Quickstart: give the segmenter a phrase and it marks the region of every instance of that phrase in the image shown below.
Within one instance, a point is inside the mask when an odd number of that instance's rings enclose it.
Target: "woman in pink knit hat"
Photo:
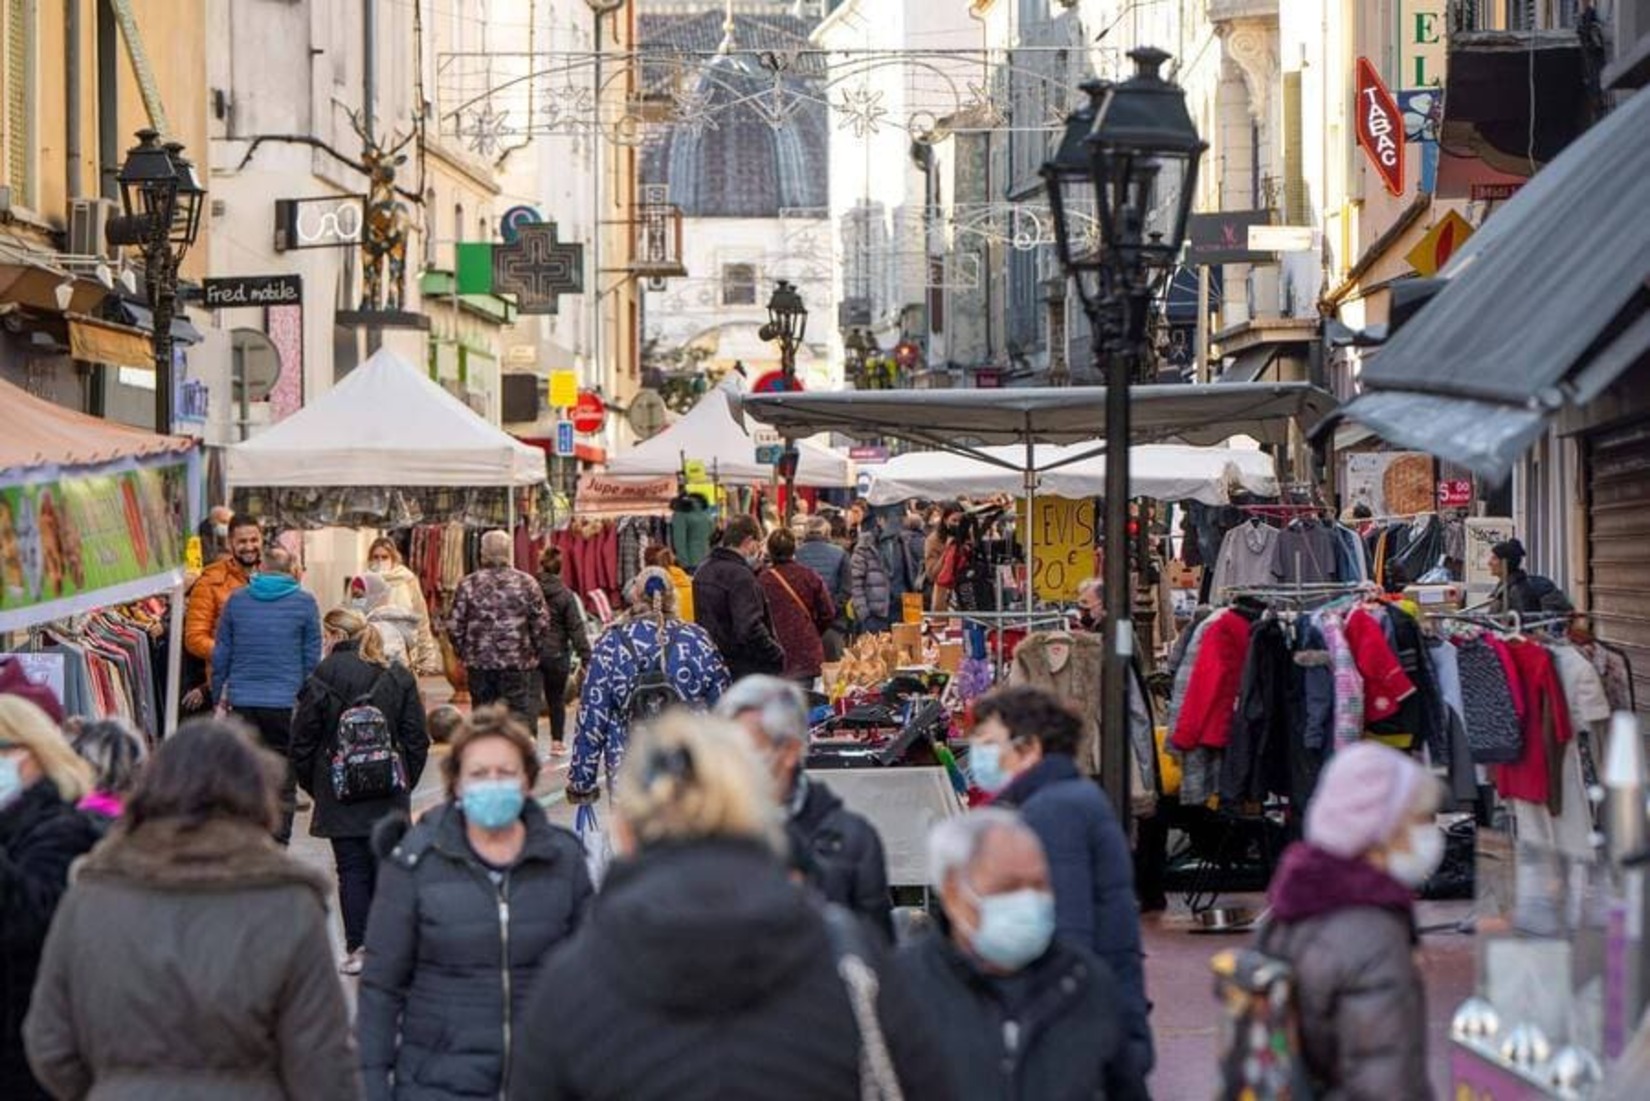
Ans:
[[[1421,1099],[1433,1096],[1427,1073],[1423,982],[1415,960],[1414,891],[1439,867],[1444,838],[1434,821],[1440,787],[1425,769],[1403,753],[1374,742],[1361,742],[1336,753],[1325,769],[1305,816],[1305,840],[1287,849],[1270,889],[1271,912],[1258,944],[1266,952],[1289,961],[1294,967],[1304,1057],[1320,1096],[1341,1099]]]

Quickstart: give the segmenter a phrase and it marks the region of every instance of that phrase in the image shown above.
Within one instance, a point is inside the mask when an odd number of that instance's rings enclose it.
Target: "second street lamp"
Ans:
[[[1144,47],[1129,53],[1137,71],[1127,80],[1109,87],[1094,82],[1084,86],[1090,101],[1071,114],[1056,157],[1044,167],[1060,259],[1091,319],[1096,362],[1106,379],[1105,565],[1106,649],[1103,679],[1100,766],[1102,784],[1117,807],[1128,805],[1129,687],[1135,646],[1129,578],[1130,392],[1133,376],[1146,356],[1147,323],[1153,286],[1179,257],[1204,145],[1192,123],[1182,90],[1158,75],[1168,53]],[[1079,224],[1088,215],[1098,224]]]
[[[779,279],[767,305],[769,320],[759,331],[760,339],[779,342],[781,359],[782,389],[788,391],[800,389],[796,379],[796,351],[805,334],[808,312],[794,284]],[[795,478],[799,454],[793,445],[787,445],[778,472],[783,477],[786,491],[785,515],[788,522],[795,510]]]
[[[137,132],[139,143],[130,150],[117,176],[125,215],[110,219],[106,233],[109,244],[139,248],[144,260],[144,274],[153,327],[152,340],[156,378],[155,429],[162,434],[170,434],[173,409],[173,354],[172,323],[176,307],[178,268],[183,257],[198,235],[202,204],[206,193],[191,162],[184,155],[181,143],[161,143],[158,132],[148,128]]]

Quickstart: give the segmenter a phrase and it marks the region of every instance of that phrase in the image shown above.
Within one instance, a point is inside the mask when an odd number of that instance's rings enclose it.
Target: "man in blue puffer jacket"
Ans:
[[[245,587],[233,593],[225,605],[216,630],[212,669],[214,699],[229,706],[256,730],[266,747],[288,758],[292,713],[299,691],[321,659],[321,634],[317,601],[299,586],[291,554],[275,547],[265,552],[260,570]],[[296,798],[295,776],[289,764],[282,790],[282,818],[275,837],[283,845],[289,843]]]

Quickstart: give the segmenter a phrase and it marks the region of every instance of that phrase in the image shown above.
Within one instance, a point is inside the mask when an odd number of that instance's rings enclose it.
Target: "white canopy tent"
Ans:
[[[1131,452],[1131,494],[1166,500],[1197,500],[1209,505],[1229,502],[1232,490],[1244,490],[1260,496],[1276,496],[1278,485],[1273,457],[1259,450],[1175,445],[1136,445]],[[1026,449],[1018,444],[981,447],[973,458],[938,451],[908,452],[875,469],[867,498],[872,505],[884,505],[917,498],[930,500],[957,496],[1020,495],[1026,491]],[[1032,474],[1037,495],[1082,499],[1104,495],[1105,457],[1093,444],[1037,444],[1032,450]]]
[[[706,394],[691,410],[663,432],[610,460],[605,473],[615,477],[657,477],[681,472],[684,460],[702,460],[711,476],[722,482],[767,483],[773,476],[773,468],[755,461],[756,443],[734,414],[727,391],[719,387]],[[841,454],[812,440],[802,439],[795,442],[800,454],[796,482],[800,486],[825,488],[851,486],[856,482],[853,463]]]
[[[259,436],[227,448],[227,479],[233,487],[379,486],[384,487],[486,487],[535,485],[546,479],[544,454],[492,425],[410,363],[382,348],[325,394]]]

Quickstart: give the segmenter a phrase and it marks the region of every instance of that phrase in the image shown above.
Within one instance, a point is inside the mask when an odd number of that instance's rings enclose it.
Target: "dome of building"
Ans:
[[[828,206],[828,111],[819,74],[802,71],[778,76],[759,61],[765,51],[806,49],[805,23],[789,17],[735,16],[736,51],[699,61],[695,70],[649,81],[652,96],[672,99],[681,120],[661,131],[644,149],[642,182],[667,185],[669,198],[688,217],[773,218],[785,210]],[[707,16],[643,18],[643,48],[713,52],[724,34],[718,12]]]

